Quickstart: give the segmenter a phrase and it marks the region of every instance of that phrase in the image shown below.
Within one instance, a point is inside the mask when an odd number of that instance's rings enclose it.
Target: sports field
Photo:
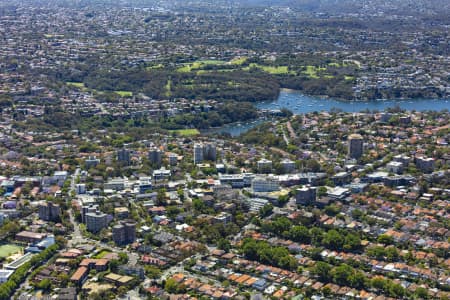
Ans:
[[[13,254],[17,253],[18,252],[22,249],[20,246],[9,244],[5,244],[7,245],[1,245],[0,248],[0,258],[6,258]]]
[[[200,134],[200,132],[196,129],[181,129],[177,130],[171,130],[168,132],[174,133],[180,136],[185,137],[194,136]]]

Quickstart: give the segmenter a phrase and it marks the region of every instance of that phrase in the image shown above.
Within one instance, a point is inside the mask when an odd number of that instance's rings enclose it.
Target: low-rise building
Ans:
[[[257,177],[252,180],[252,184],[251,184],[253,192],[271,192],[276,191],[280,189],[280,185],[278,180],[274,177]]]
[[[285,173],[291,173],[295,168],[295,162],[289,159],[283,159],[280,163]]]
[[[111,179],[105,183],[104,188],[104,189],[108,189],[116,191],[121,191],[125,189],[125,179],[121,178],[113,178]]]
[[[42,233],[38,233],[27,231],[23,231],[16,234],[15,239],[18,241],[28,243],[33,243],[31,244],[37,243],[44,239],[46,236],[46,234]]]
[[[94,168],[100,163],[100,159],[94,156],[89,156],[85,161],[85,168],[87,169]]]
[[[79,267],[71,277],[70,280],[73,283],[78,286],[80,286],[84,283],[87,278],[89,271],[89,270],[87,267],[83,266],[80,267]]]
[[[387,171],[390,172],[397,174],[399,174],[403,173],[403,166],[404,166],[402,162],[396,161],[390,161],[386,166]]]
[[[264,158],[257,162],[257,168],[260,173],[264,173],[271,172],[272,168],[272,161]]]
[[[154,170],[152,174],[153,176],[154,181],[168,180],[169,179],[171,175],[171,171],[163,167],[162,168],[158,170]]]
[[[3,283],[7,281],[10,276],[14,273],[14,270],[9,270],[1,269],[0,272],[0,283]]]
[[[232,221],[232,217],[231,214],[225,212],[221,212],[220,214],[215,216],[213,219],[213,223],[220,223],[225,225],[226,224]]]

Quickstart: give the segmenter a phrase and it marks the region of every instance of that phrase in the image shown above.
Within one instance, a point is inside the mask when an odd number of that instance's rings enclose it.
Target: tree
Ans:
[[[337,231],[333,229],[329,231],[328,231],[323,238],[322,243],[324,246],[330,249],[337,250],[341,249],[343,245],[344,241],[344,237]]]
[[[326,206],[325,209],[324,208],[326,214],[330,216],[335,216],[340,212],[340,208],[337,206],[333,204]]]
[[[385,250],[386,259],[389,261],[397,261],[399,257],[399,253],[396,247],[392,246],[388,247]]]
[[[429,297],[428,291],[427,289],[422,287],[418,287],[414,292],[414,294],[415,298],[420,299],[428,299]]]
[[[307,243],[309,243],[311,239],[311,235],[307,227],[303,226],[293,226],[289,231],[289,238],[296,242]]]
[[[353,274],[353,275],[350,276],[349,280],[352,287],[360,289],[364,287],[366,284],[366,278],[364,274],[360,271],[358,271]]]
[[[178,289],[178,283],[172,278],[168,278],[165,283],[164,288],[167,293],[173,294],[177,293]]]
[[[384,278],[380,277],[375,277],[370,280],[370,285],[376,289],[380,290],[384,290],[387,282],[386,281]]]
[[[272,224],[272,228],[274,233],[278,235],[282,235],[284,232],[288,232],[292,225],[291,221],[288,218],[284,217],[280,217],[273,221]]]
[[[116,272],[117,271],[120,264],[118,260],[114,259],[112,259],[109,264],[110,269],[112,272]]]
[[[167,204],[166,199],[166,189],[162,188],[163,189],[159,189],[157,193],[156,203],[155,204],[159,206],[163,206]]]
[[[360,209],[354,209],[352,212],[352,217],[357,220],[360,220],[361,218],[364,214]]]
[[[291,118],[289,117],[293,116],[293,112],[286,108],[282,108],[281,111],[281,116]]]
[[[278,203],[280,207],[282,207],[288,202],[290,197],[289,194],[285,194],[287,195],[280,195],[278,198]]]
[[[374,246],[367,248],[366,252],[368,256],[373,257],[378,259],[382,259],[385,257],[386,253],[386,251],[384,247],[380,246]]]
[[[321,228],[317,227],[314,227],[310,229],[311,236],[311,240],[314,245],[320,245],[320,242],[321,244],[323,238],[324,232]]]
[[[327,188],[324,186],[320,186],[317,191],[317,196],[320,197],[325,196],[327,193]]]
[[[313,159],[309,159],[306,164],[307,169],[308,169],[313,172],[319,172],[321,167],[320,164],[320,163]]]
[[[57,279],[60,281],[62,286],[68,285],[67,284],[70,278],[68,274],[66,273],[61,273],[57,275]]]
[[[147,265],[147,266],[144,267],[145,272],[146,276],[152,279],[156,279],[160,277],[161,273],[161,270],[156,267]]]
[[[250,238],[246,238],[248,239],[244,239],[243,244],[243,252],[246,258],[250,259],[251,260],[257,260],[258,256],[258,246],[255,240]]]
[[[358,235],[350,233],[348,233],[345,238],[345,240],[343,248],[346,250],[355,250],[361,247],[361,241]]]
[[[318,261],[315,265],[313,269],[312,268],[312,273],[318,276],[319,280],[322,282],[329,282],[331,278],[331,276],[330,272],[332,268],[328,263],[320,261]]]
[[[46,278],[42,280],[35,286],[39,289],[41,289],[45,291],[49,291],[51,287],[51,283],[50,279]]]
[[[385,234],[380,234],[382,235],[378,236],[377,241],[380,243],[387,245],[393,244],[394,242],[394,241],[393,237]]]
[[[128,261],[128,256],[125,252],[121,252],[118,254],[119,258],[119,262],[122,264],[126,264]]]
[[[217,248],[223,250],[227,252],[231,249],[231,244],[229,240],[222,238],[220,238],[217,242]]]
[[[117,290],[117,292],[118,296],[122,296],[126,294],[127,290],[128,289],[124,286],[120,286]]]
[[[259,213],[261,218],[267,217],[268,216],[272,214],[273,210],[273,205],[269,203],[267,204],[266,204],[260,209]]]
[[[341,264],[341,265],[332,269],[331,274],[334,282],[339,285],[349,285],[350,283],[350,279],[354,272],[353,268],[346,264]]]
[[[400,298],[402,298],[405,294],[405,290],[401,285],[396,283],[390,282],[388,285],[388,292],[391,297]]]

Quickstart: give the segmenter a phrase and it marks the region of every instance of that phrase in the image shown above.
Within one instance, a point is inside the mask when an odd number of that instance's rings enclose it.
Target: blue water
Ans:
[[[382,111],[387,108],[399,106],[403,109],[420,111],[429,110],[439,111],[446,109],[450,110],[450,99],[425,99],[403,100],[387,100],[365,101],[341,101],[329,98],[326,98],[307,96],[297,91],[287,90],[282,90],[277,101],[261,102],[256,105],[260,109],[276,109],[287,108],[296,114],[300,114],[317,111],[329,111],[333,109],[339,109],[345,112],[357,112],[368,109],[372,111],[375,110]]]
[[[261,102],[256,105],[258,109],[267,109],[274,110],[284,108],[291,110],[295,114],[300,114],[318,111],[330,111],[333,109],[338,109],[347,112],[359,112],[367,109],[371,111],[377,110],[382,111],[386,109],[399,106],[401,109],[421,111],[429,110],[438,111],[447,109],[450,110],[450,99],[425,99],[403,100],[387,100],[365,101],[340,101],[335,99],[309,96],[305,95],[298,91],[288,90],[281,90],[278,100],[273,101]],[[222,127],[208,130],[203,133],[228,133],[234,136],[238,136],[264,121],[265,120],[258,120],[249,122],[228,124]]]

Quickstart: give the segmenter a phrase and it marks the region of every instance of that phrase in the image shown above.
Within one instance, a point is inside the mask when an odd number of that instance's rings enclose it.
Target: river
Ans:
[[[260,109],[266,109],[275,110],[283,108],[287,108],[295,114],[300,114],[318,111],[330,111],[333,109],[338,109],[345,112],[359,112],[367,109],[373,111],[375,110],[382,111],[386,109],[398,106],[403,109],[420,111],[431,110],[438,111],[446,109],[450,111],[450,99],[423,99],[401,100],[387,100],[365,101],[342,101],[330,98],[307,96],[298,91],[288,90],[284,89],[280,91],[279,99],[273,101],[259,102],[256,106]],[[233,136],[237,136],[243,133],[264,121],[263,119],[255,121],[230,124],[217,128],[206,131],[205,133],[228,133]]]

